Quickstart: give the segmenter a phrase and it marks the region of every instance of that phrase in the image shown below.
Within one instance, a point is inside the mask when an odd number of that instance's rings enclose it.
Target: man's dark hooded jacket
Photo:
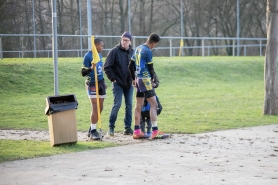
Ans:
[[[109,52],[104,65],[104,71],[106,75],[111,82],[114,82],[116,79],[117,84],[121,86],[123,88],[128,88],[132,85],[132,80],[128,67],[131,57],[133,53],[133,50],[130,45],[128,50],[123,49],[120,44],[118,44]]]

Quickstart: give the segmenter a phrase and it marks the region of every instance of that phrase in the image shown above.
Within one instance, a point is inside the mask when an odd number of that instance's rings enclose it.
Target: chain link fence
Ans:
[[[166,56],[170,57],[175,56],[237,56],[237,51],[239,48],[239,56],[260,56],[264,55],[266,44],[266,38],[234,38],[212,37],[161,37],[161,40],[156,48],[153,49],[154,56]],[[0,34],[0,58],[52,58],[52,34],[38,34],[34,35],[30,34]],[[57,35],[58,41],[58,57],[82,57],[88,50],[88,42],[90,42],[90,36],[86,35]],[[103,52],[103,56],[106,56],[111,49],[120,42],[120,36],[96,35],[94,36],[103,40],[105,45]],[[147,40],[148,36],[133,36],[132,44],[133,48],[143,43]]]

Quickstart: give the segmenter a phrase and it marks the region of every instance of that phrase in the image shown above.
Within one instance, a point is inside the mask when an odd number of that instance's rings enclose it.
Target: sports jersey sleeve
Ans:
[[[90,68],[91,67],[91,63],[90,58],[87,53],[84,57],[83,62],[83,67]]]
[[[87,52],[85,56],[84,56],[82,69],[81,72],[82,76],[86,76],[86,75],[90,74],[91,70],[92,72],[91,65],[91,60],[89,56],[88,57],[88,53]]]

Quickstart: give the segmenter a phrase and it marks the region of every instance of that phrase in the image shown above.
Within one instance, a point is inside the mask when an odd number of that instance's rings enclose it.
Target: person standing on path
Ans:
[[[136,86],[137,91],[136,96],[136,105],[134,113],[134,121],[135,123],[133,137],[134,139],[138,139],[149,138],[149,136],[140,130],[140,124],[141,112],[143,105],[145,98],[150,105],[150,116],[152,127],[152,132],[151,139],[163,139],[169,137],[169,135],[159,131],[157,124],[157,107],[158,107],[156,99],[156,95],[152,83],[156,84],[159,82],[156,74],[153,67],[152,54],[151,50],[159,43],[160,37],[156,34],[152,32],[148,38],[145,44],[140,45],[136,48],[129,65],[130,74],[131,74],[133,82],[133,86]]]
[[[112,108],[109,119],[109,128],[108,135],[114,136],[115,123],[117,119],[118,112],[121,106],[122,100],[122,96],[124,96],[125,102],[125,113],[124,122],[125,128],[123,134],[126,135],[133,135],[133,130],[131,129],[132,123],[132,106],[133,92],[132,79],[128,69],[128,65],[131,59],[132,53],[133,55],[133,50],[131,46],[132,36],[129,32],[124,32],[121,37],[120,43],[110,50],[106,59],[104,66],[104,71],[107,77],[112,83],[112,88],[114,99]]]
[[[99,134],[96,129],[96,127],[98,120],[98,115],[97,111],[98,109],[97,105],[96,88],[95,80],[94,65],[96,65],[97,76],[99,89],[99,93],[100,113],[102,112],[104,99],[106,96],[106,89],[107,87],[104,80],[103,68],[103,64],[102,57],[101,53],[104,47],[104,42],[100,39],[97,38],[93,40],[100,59],[100,61],[95,64],[92,64],[93,58],[93,53],[91,50],[87,52],[84,56],[83,61],[83,66],[81,71],[82,75],[86,77],[85,83],[85,87],[92,106],[92,111],[90,117],[91,124],[88,133],[88,137],[89,137],[93,140],[100,140],[100,138]]]

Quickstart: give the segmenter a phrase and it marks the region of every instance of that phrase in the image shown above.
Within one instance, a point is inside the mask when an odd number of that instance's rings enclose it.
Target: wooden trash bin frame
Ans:
[[[46,106],[45,113],[48,117],[48,124],[49,128],[50,142],[51,146],[56,146],[61,144],[70,143],[75,143],[78,141],[77,132],[76,115],[76,111],[78,103],[77,104],[76,96],[73,94],[67,94],[69,95],[53,96],[48,96],[46,99]]]

